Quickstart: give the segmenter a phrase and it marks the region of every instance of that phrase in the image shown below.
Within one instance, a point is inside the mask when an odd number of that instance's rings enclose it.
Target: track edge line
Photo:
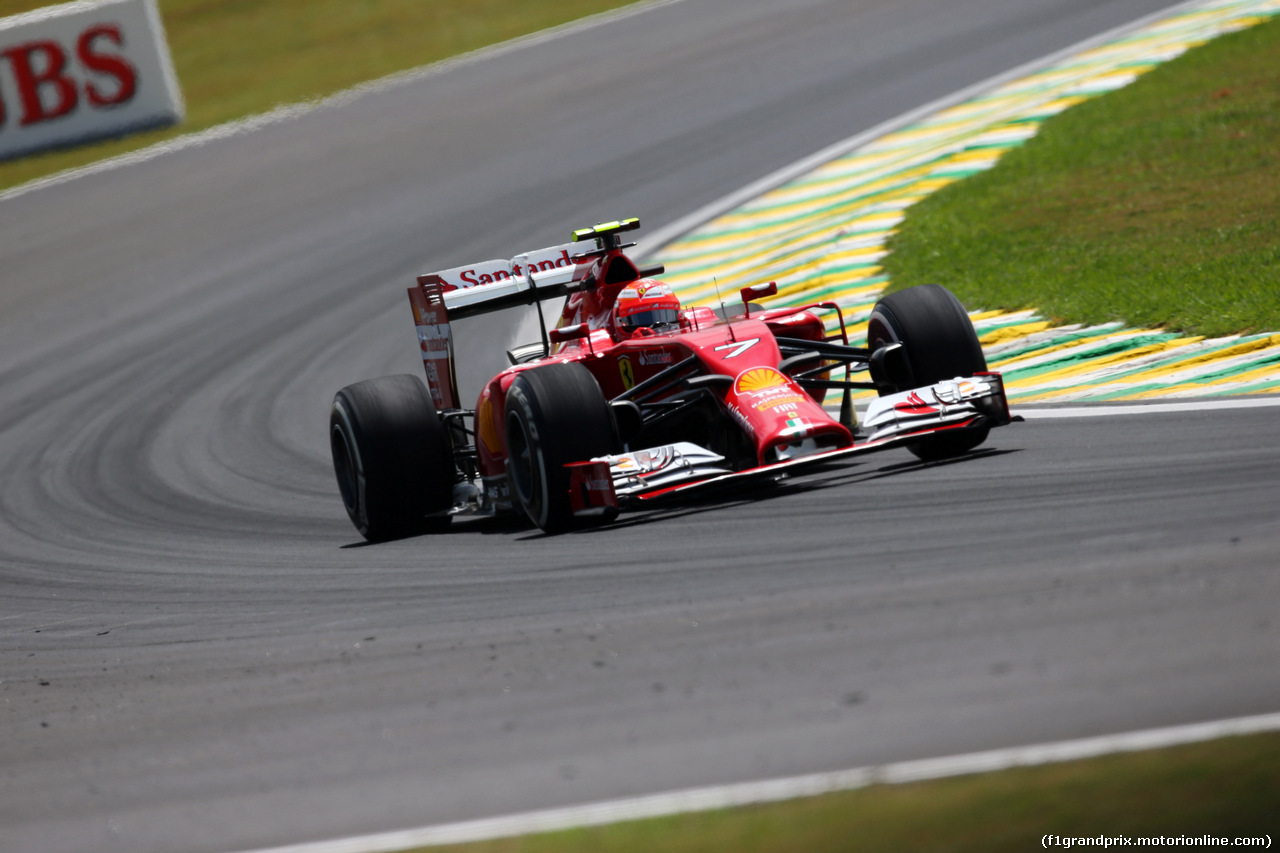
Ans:
[[[1280,713],[1265,714],[1029,745],[752,782],[700,787],[607,801],[332,840],[245,851],[240,853],[392,853],[416,847],[463,843],[740,806],[768,803],[866,787],[875,784],[900,784],[1099,757],[1105,755],[1185,745],[1226,737],[1280,731]]]

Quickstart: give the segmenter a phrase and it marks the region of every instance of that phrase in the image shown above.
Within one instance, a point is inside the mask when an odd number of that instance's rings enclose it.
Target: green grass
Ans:
[[[884,263],[896,288],[932,281],[947,285],[970,308],[1036,309],[1058,321],[1092,323],[1120,320],[1132,325],[1212,335],[1280,328],[1280,19],[1212,41],[1148,73],[1127,88],[1087,101],[1046,122],[1038,136],[1006,155],[992,171],[953,184],[910,209]]]
[[[1280,733],[1268,733],[1145,752],[904,785],[886,785],[768,805],[679,816],[470,844],[427,848],[436,853],[681,853],[728,851],[735,853],[807,853],[931,851],[1026,851],[1040,848],[1043,835],[1076,836],[1213,835],[1227,837],[1269,835],[1280,843]]]
[[[327,95],[372,79],[425,64],[624,5],[632,0],[321,0],[160,0],[161,14],[187,110],[186,122],[174,127],[0,163],[0,189],[61,171],[286,104]],[[0,18],[48,4],[29,0],[0,0]]]

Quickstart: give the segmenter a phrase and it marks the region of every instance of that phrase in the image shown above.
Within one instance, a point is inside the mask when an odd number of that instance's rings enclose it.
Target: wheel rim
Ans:
[[[512,424],[515,428],[509,431],[508,442],[508,455],[511,462],[514,484],[518,497],[525,506],[532,506],[534,501],[535,461],[530,442],[523,423],[520,418],[512,418]]]

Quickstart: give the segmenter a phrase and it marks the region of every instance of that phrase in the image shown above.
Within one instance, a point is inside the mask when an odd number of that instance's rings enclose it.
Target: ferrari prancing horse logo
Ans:
[[[623,385],[627,391],[634,387],[635,383],[634,371],[629,356],[622,356],[617,359]]]

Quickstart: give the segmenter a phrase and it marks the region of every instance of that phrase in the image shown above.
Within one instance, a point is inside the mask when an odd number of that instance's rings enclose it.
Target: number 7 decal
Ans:
[[[756,338],[734,342],[715,347],[714,351],[734,350],[723,357],[727,360],[740,355],[760,341],[760,338]]]

